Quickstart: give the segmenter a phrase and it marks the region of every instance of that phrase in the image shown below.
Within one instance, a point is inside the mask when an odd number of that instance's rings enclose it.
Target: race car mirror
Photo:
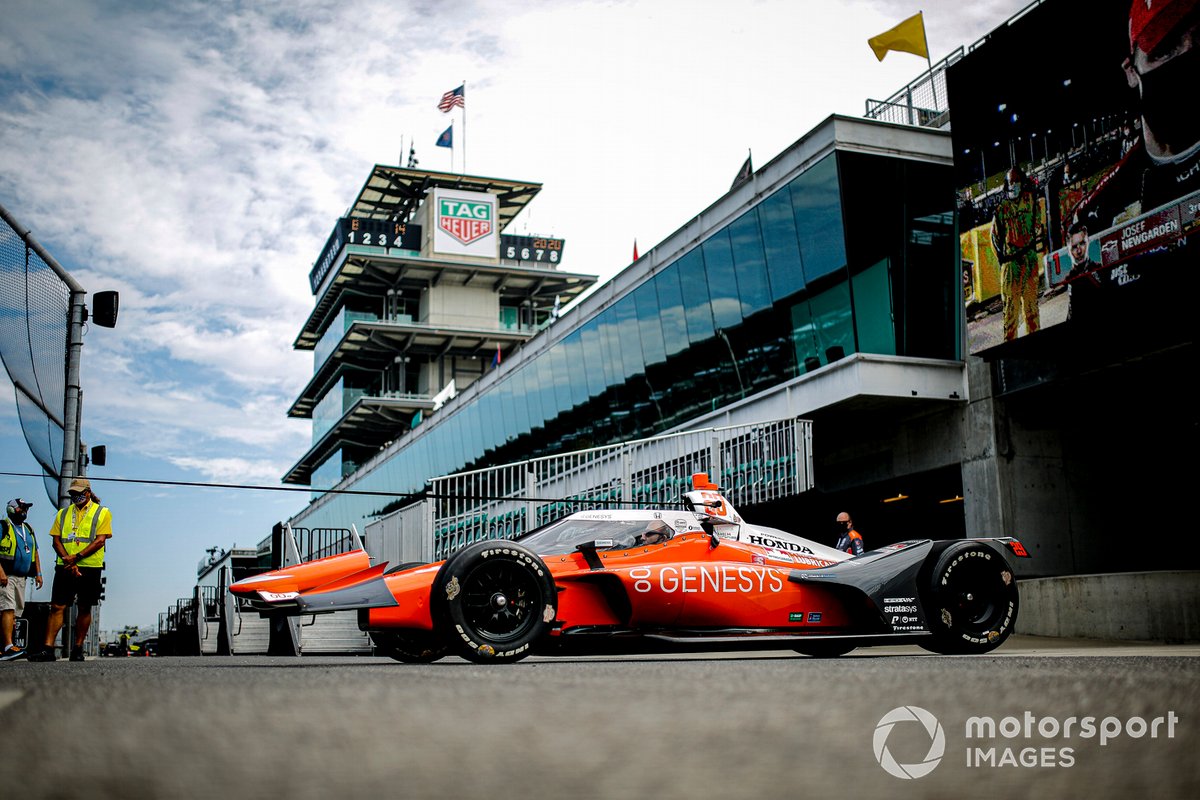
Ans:
[[[585,561],[591,570],[598,570],[603,569],[603,562],[597,554],[597,549],[605,549],[613,547],[615,543],[613,539],[598,539],[581,543],[576,546],[576,550],[582,553]]]

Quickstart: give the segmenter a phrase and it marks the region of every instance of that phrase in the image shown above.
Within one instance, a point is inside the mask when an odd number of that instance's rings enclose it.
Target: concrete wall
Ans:
[[[1074,638],[1119,639],[1176,642],[1200,642],[1200,570],[1097,574],[1021,580],[1019,584],[1020,606],[1015,632],[1022,634]]]
[[[973,356],[967,360],[970,398],[964,430],[962,464],[967,536],[1017,536],[1034,558],[1016,565],[1019,574],[1031,576],[1054,575],[1079,571],[1078,542],[1069,520],[1070,503],[1066,501],[1068,478],[1057,417],[1035,413],[1014,414],[1012,404],[995,396],[990,365]]]
[[[461,356],[445,356],[434,361],[421,365],[417,385],[411,389],[421,393],[436,394],[448,385],[451,380],[455,380],[456,392],[461,393],[484,374],[491,362],[491,352],[486,351],[483,355],[477,358],[472,358]]]
[[[1016,567],[1021,577],[1200,569],[1200,537],[1194,537],[1187,502],[1194,493],[1194,474],[1190,454],[1196,452],[1194,395],[1178,388],[1172,379],[1184,361],[1172,362],[1164,355],[1155,362],[1150,359],[1038,384],[997,397],[991,366],[974,357],[967,360],[970,392],[962,466],[967,536],[1008,535],[1018,537],[1034,557]]]
[[[468,327],[494,330],[499,329],[499,317],[500,297],[488,283],[475,286],[453,285],[445,281],[423,293],[421,300],[420,321],[424,324]]]

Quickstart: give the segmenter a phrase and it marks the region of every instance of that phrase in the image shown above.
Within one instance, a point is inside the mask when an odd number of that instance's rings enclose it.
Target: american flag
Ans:
[[[444,94],[438,104],[437,108],[443,112],[448,112],[455,107],[465,107],[465,84],[464,84]]]

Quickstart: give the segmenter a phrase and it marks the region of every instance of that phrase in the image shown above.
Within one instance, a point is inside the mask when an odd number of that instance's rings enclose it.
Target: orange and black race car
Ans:
[[[230,589],[265,614],[305,615],[355,609],[379,652],[403,662],[430,662],[451,654],[476,662],[514,662],[528,655],[655,652],[670,650],[791,649],[810,656],[838,656],[860,646],[913,643],[939,653],[974,654],[993,650],[1011,634],[1018,612],[1018,587],[1007,556],[1029,557],[1019,542],[1011,538],[904,541],[854,557],[789,533],[746,523],[704,474],[696,474],[682,509],[580,511],[518,538],[477,542],[434,564],[373,565],[362,549],[243,579]]]

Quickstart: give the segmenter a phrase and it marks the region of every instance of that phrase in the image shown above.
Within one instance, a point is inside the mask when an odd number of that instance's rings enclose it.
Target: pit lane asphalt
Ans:
[[[941,657],[911,647],[867,648],[840,659],[821,660],[785,653],[528,659],[512,666],[479,666],[451,658],[429,665],[406,665],[371,657],[90,658],[86,663],[0,663],[0,742],[30,766],[23,781],[5,770],[3,797],[312,798],[523,798],[994,797],[1200,797],[1200,646],[1074,641],[1015,636],[995,653],[977,657]],[[944,730],[944,756],[931,773],[918,779],[897,779],[880,768],[872,745],[878,723],[893,708],[912,705],[930,711]],[[1163,722],[1156,738],[1121,735],[1104,745],[1094,738],[1042,735],[1037,724],[1086,716],[1152,720],[1173,713],[1178,718],[1170,738]],[[921,762],[931,748],[931,736],[917,722],[900,722],[881,742],[900,765]],[[1033,714],[1032,736],[966,739],[966,720],[973,716],[1024,718]],[[1010,747],[1013,759],[1048,758],[1055,766],[966,766],[974,747],[996,748],[996,763]]]

